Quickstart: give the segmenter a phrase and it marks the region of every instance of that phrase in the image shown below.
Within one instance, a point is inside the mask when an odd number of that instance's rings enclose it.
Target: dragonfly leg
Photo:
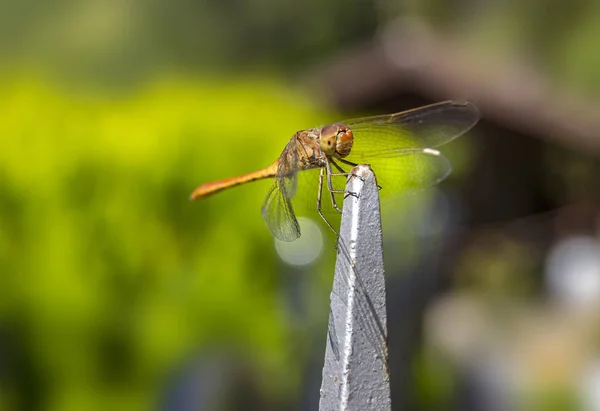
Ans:
[[[332,176],[347,176],[348,178],[353,177],[359,178],[362,179],[362,177],[358,176],[355,174],[351,172],[347,172],[342,168],[331,158],[329,161],[338,171],[341,171],[338,173],[332,173],[330,168],[330,173],[328,173]],[[345,163],[352,165],[354,165],[355,164],[344,160]],[[337,190],[338,192],[342,192],[344,190]]]
[[[362,177],[356,175],[350,172],[351,173],[346,173],[332,158],[330,161],[338,170],[342,171],[344,175],[353,176],[357,178],[359,178],[364,181],[362,178]],[[344,159],[336,159],[343,163],[354,167],[358,166],[358,164],[356,163],[354,163]]]
[[[348,178],[354,177],[358,177],[351,173],[333,173],[331,169],[331,163],[328,163],[326,171],[327,173],[327,180],[328,190],[330,194],[332,205],[338,212],[342,212],[341,208],[337,204],[337,200],[336,202],[335,194],[344,194],[344,199],[349,195],[353,196],[358,198],[358,193],[350,192],[346,190],[334,190],[331,177],[334,176],[343,175],[348,176]],[[333,162],[336,168],[341,168],[334,163]]]
[[[330,159],[330,163],[340,172],[338,173],[331,173],[329,174],[336,175],[348,175],[352,174],[347,172],[342,168],[332,159]]]
[[[322,175],[325,170],[326,173],[328,190],[330,195],[331,202],[334,209],[341,213],[342,211],[338,206],[335,198],[335,194],[338,193],[345,193],[345,190],[334,190],[331,178],[333,174],[331,171],[331,164],[329,163],[328,162],[326,170],[322,169],[321,173]]]
[[[354,167],[358,165],[358,164],[351,162],[347,160],[343,159],[340,158],[339,161],[345,164],[350,165]],[[337,169],[340,170],[342,169],[334,163],[334,167],[335,165]],[[378,185],[377,184],[378,190],[381,190],[382,188],[382,186]]]
[[[331,177],[339,176],[343,176],[350,177],[355,175],[347,172],[340,167],[332,158],[330,158],[327,166],[328,188],[330,192],[335,193],[341,194],[342,193],[347,194],[346,190],[334,190],[331,181]],[[332,163],[340,173],[333,173],[331,167]]]
[[[358,164],[356,163],[351,162],[347,160],[339,158],[338,160],[343,163],[354,167],[358,166]]]
[[[339,238],[339,234],[332,225],[322,212],[322,202],[321,204],[322,197],[323,185],[323,181],[325,170],[323,167],[320,171],[319,180],[317,198],[317,210],[319,214],[321,217],[329,227],[335,234],[337,239]]]
[[[346,176],[349,178],[358,178],[362,179],[361,177],[356,175],[357,174],[349,173],[345,172],[332,158],[328,165],[328,188],[330,193],[343,194],[345,199],[349,195],[357,197],[357,194],[355,193],[344,190],[337,190],[333,189],[331,181],[331,176]],[[337,169],[341,171],[341,173],[333,173],[331,169],[331,164],[333,164]]]

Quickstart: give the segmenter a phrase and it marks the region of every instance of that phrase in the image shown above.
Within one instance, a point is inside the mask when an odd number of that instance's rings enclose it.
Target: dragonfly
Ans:
[[[376,174],[381,192],[388,191],[392,195],[428,188],[442,181],[452,170],[450,163],[436,148],[453,140],[470,130],[478,122],[479,114],[476,106],[468,102],[446,101],[396,113],[353,119],[298,131],[291,138],[276,161],[264,168],[250,173],[218,181],[202,184],[193,191],[190,198],[194,200],[208,196],[229,188],[254,181],[273,178],[274,181],[262,206],[262,216],[272,235],[282,241],[291,242],[300,237],[301,232],[292,201],[297,192],[299,176],[311,170],[319,172],[316,196],[316,210],[333,232],[338,233],[323,212],[323,192],[326,188],[333,209],[342,212],[335,195],[348,194],[343,188],[336,187],[333,180],[342,176],[347,178],[352,175],[347,169],[361,164],[369,164]]]

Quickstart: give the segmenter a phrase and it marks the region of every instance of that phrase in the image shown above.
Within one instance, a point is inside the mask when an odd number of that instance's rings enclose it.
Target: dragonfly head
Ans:
[[[320,148],[326,155],[341,158],[348,156],[351,151],[354,137],[352,132],[346,125],[339,123],[324,126],[321,130],[320,135]]]

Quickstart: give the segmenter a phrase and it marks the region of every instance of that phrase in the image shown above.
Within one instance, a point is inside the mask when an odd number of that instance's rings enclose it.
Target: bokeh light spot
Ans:
[[[320,227],[311,219],[304,217],[298,217],[298,223],[300,224],[302,236],[294,242],[285,242],[275,239],[275,247],[278,254],[285,263],[296,266],[303,266],[311,264],[321,255],[323,248],[323,235]]]

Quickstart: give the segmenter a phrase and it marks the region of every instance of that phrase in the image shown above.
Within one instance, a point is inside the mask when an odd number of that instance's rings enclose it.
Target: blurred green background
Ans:
[[[314,80],[342,54],[378,40],[392,25],[414,20],[441,38],[452,38],[490,74],[505,61],[520,61],[559,99],[585,102],[594,118],[600,96],[600,0],[491,2],[479,0],[274,2],[269,0],[237,1],[11,0],[0,2],[0,395],[0,410],[292,410],[317,409],[334,259],[333,235],[325,230],[321,257],[305,266],[292,266],[279,256],[259,212],[270,182],[257,182],[192,204],[187,196],[199,183],[245,173],[272,163],[295,131],[359,114],[400,110],[433,97],[413,91],[407,100],[385,94],[346,104]],[[521,141],[544,140],[533,173],[545,203],[503,214],[511,200],[531,191],[516,188],[521,180],[513,167],[509,184],[486,216],[472,224],[467,216],[484,200],[476,195],[440,223],[439,211],[420,217],[431,224],[416,231],[412,215],[395,215],[385,227],[388,269],[393,278],[389,300],[416,299],[418,309],[405,311],[392,304],[390,322],[413,321],[403,327],[402,340],[414,340],[398,359],[406,368],[391,377],[398,409],[464,409],[465,385],[478,393],[489,393],[463,375],[474,345],[494,346],[539,308],[553,329],[557,322],[546,308],[536,306],[545,295],[545,265],[553,242],[579,233],[590,241],[573,245],[590,261],[586,269],[575,268],[576,274],[596,272],[587,289],[597,287],[599,253],[598,156],[574,139],[564,147],[552,139],[547,148],[542,131],[528,135],[527,115],[513,124],[501,107],[483,104],[482,115],[491,122],[474,136],[447,149],[457,171],[448,185],[454,199],[477,192],[477,151],[486,145],[485,134],[512,135],[519,154]],[[574,349],[550,350],[547,356],[530,362],[543,371],[520,374],[519,389],[501,396],[525,401],[482,400],[475,409],[576,409],[589,398],[570,382],[584,379],[568,374],[575,363],[594,370],[597,326],[592,320],[581,326],[589,357],[573,359],[569,354],[583,352],[582,343],[562,344]],[[424,294],[411,282],[424,258],[444,252],[455,257],[440,263],[444,272]],[[544,226],[518,230],[538,234],[534,240],[516,237],[494,224],[518,222],[532,216]],[[511,163],[489,163],[489,176],[503,176]],[[501,348],[493,359],[532,357]],[[499,311],[510,327],[489,330]],[[576,216],[558,217],[551,211],[571,205]],[[464,333],[458,324],[489,324]],[[544,365],[559,375],[544,381]],[[531,351],[540,353],[532,338],[523,337]],[[439,97],[471,98],[444,90]],[[563,358],[552,369],[543,358]],[[453,308],[434,307],[438,297]],[[510,361],[497,361],[489,369],[497,370]],[[475,233],[456,240],[455,231]],[[522,72],[510,71],[503,75],[516,79]],[[522,328],[546,329],[537,322]],[[490,345],[481,342],[501,333]],[[360,90],[359,84],[349,83],[346,88]]]

